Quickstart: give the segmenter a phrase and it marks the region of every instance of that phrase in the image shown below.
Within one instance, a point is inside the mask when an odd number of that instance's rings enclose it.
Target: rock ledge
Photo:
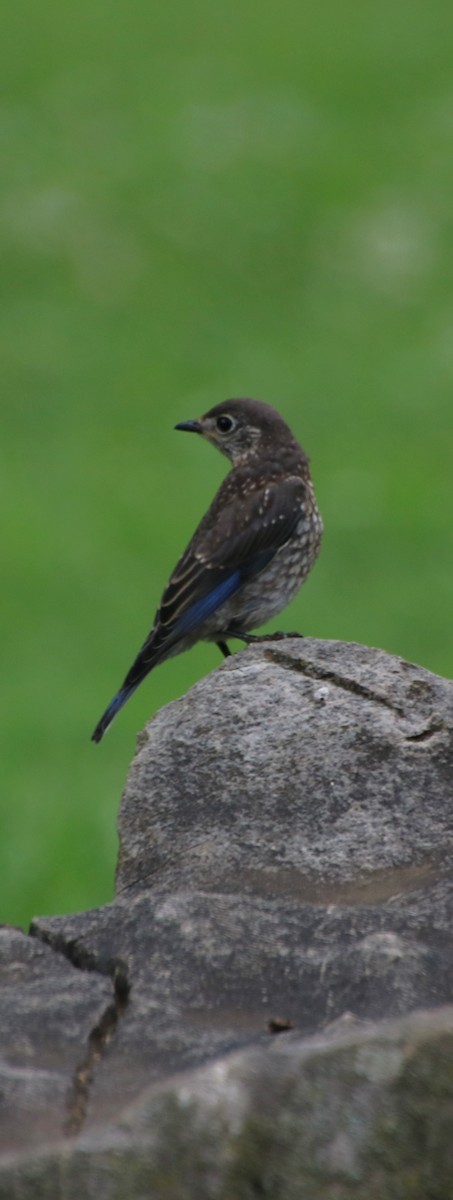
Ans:
[[[259,1194],[277,1200],[306,1196],[336,1200],[413,1197],[451,1200],[453,1172],[450,1126],[453,1091],[453,980],[453,873],[450,866],[453,831],[453,685],[411,664],[366,647],[306,639],[258,645],[237,655],[152,719],[140,739],[121,805],[117,898],[99,911],[33,921],[31,936],[5,929],[0,936],[3,1049],[0,1064],[0,1199],[118,1200],[118,1196],[239,1200]]]

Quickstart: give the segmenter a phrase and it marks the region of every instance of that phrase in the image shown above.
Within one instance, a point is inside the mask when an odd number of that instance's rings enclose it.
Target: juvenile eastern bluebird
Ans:
[[[179,423],[175,428],[200,434],[230,459],[232,467],[174,571],[165,590],[151,630],[120,689],[97,724],[91,739],[98,743],[117,713],[154,666],[204,640],[216,642],[223,655],[230,654],[226,640],[232,636],[247,643],[255,640],[248,631],[268,621],[290,602],[305,580],[318,554],[323,528],[310,475],[308,458],[284,421],[271,406],[251,399],[232,399],[214,407],[199,419]]]

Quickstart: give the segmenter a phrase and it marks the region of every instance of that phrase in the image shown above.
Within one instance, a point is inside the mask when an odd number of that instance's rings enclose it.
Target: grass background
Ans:
[[[0,856],[1,920],[27,923],[32,914],[90,907],[111,898],[116,847],[115,818],[137,731],[151,714],[218,663],[217,650],[201,646],[157,671],[133,698],[100,748],[88,741],[93,725],[124,676],[151,623],[165,580],[223,476],[226,464],[203,444],[173,432],[176,421],[195,416],[228,395],[254,395],[278,406],[309,452],[326,530],[320,564],[281,623],[316,636],[356,640],[386,648],[448,676],[453,668],[452,396],[453,90],[451,3],[417,1],[272,3],[123,0],[80,0],[76,6],[16,1],[2,15],[0,137],[1,352],[2,358],[1,514],[3,638],[1,685],[2,790]]]

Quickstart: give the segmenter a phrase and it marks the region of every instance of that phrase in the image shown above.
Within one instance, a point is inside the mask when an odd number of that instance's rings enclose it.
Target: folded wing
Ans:
[[[291,537],[302,516],[305,499],[305,485],[299,477],[291,477],[247,493],[241,506],[236,496],[233,502],[212,507],[195,534],[187,550],[179,561],[163,595],[153,628],[132,665],[121,688],[109,705],[95,729],[92,738],[98,743],[115,716],[149,672],[175,650],[179,642],[201,633],[204,622],[224,604],[239,588],[265,568],[279,550]]]
[[[299,477],[292,477],[259,489],[246,497],[242,507],[237,500],[221,507],[209,527],[203,522],[185,553],[179,561],[164,592],[153,630],[142,648],[143,666],[148,654],[155,661],[160,661],[181,638],[191,635],[247,581],[265,568],[279,550],[291,537],[303,514],[306,487]]]

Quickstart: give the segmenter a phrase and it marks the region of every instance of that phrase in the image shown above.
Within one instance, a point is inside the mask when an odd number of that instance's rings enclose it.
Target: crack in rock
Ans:
[[[388,698],[377,693],[371,688],[352,679],[344,677],[331,669],[312,664],[299,658],[295,660],[285,655],[283,651],[270,649],[263,652],[266,658],[275,664],[302,674],[306,677],[331,684],[365,699],[381,705],[403,718],[406,716],[404,708],[400,705],[393,704]]]
[[[424,729],[413,734],[406,735],[406,740],[410,742],[425,742],[433,738],[438,734],[443,732],[445,728],[444,722],[439,721],[434,721]]]
[[[85,1122],[92,1086],[96,1072],[116,1031],[118,1024],[126,1009],[130,988],[123,974],[119,974],[113,978],[114,994],[113,1002],[104,1010],[100,1020],[89,1033],[86,1054],[75,1070],[67,1102],[67,1115],[62,1131],[68,1136],[78,1136]]]
[[[64,1135],[74,1137],[80,1133],[86,1118],[92,1087],[96,1072],[116,1031],[117,1027],[127,1008],[131,988],[126,963],[121,959],[109,959],[104,961],[88,950],[76,940],[65,940],[64,936],[47,932],[32,922],[29,930],[30,936],[36,938],[67,959],[75,969],[91,972],[110,977],[113,988],[113,999],[105,1008],[100,1018],[90,1031],[84,1056],[75,1068],[68,1094],[63,1131]]]

